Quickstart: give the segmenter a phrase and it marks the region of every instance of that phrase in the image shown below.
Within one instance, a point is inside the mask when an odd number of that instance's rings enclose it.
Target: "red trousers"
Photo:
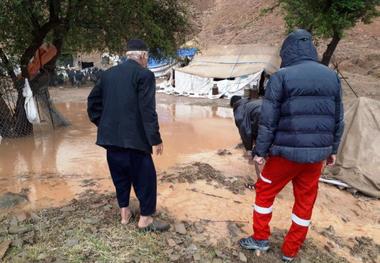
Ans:
[[[253,215],[253,228],[254,232],[253,237],[256,240],[268,240],[270,233],[269,225],[272,215],[272,205],[277,194],[292,180],[295,200],[291,217],[292,223],[289,231],[286,236],[282,247],[282,251],[285,256],[292,257],[296,256],[306,237],[312,214],[313,207],[317,196],[318,188],[318,183],[322,168],[323,162],[308,164],[293,162],[281,157],[270,157],[267,162],[256,184],[256,197]]]

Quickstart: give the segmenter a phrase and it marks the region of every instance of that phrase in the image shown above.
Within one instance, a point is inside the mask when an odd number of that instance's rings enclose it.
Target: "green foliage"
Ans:
[[[63,50],[71,52],[83,51],[108,50],[112,52],[121,52],[127,39],[134,38],[143,38],[153,50],[159,49],[164,54],[170,54],[174,52],[179,44],[183,42],[189,28],[186,15],[185,7],[180,0],[96,0],[33,0],[0,0],[0,46],[8,56],[18,58],[18,63],[23,65],[21,60],[28,61],[34,53],[41,41],[50,41],[63,40]]]
[[[361,21],[365,23],[370,23],[372,19],[380,15],[380,13],[377,8],[380,4],[380,0],[279,0],[285,12],[285,20],[289,31],[291,31],[295,28],[303,28],[313,32],[314,35],[325,38],[329,38],[335,36],[341,38],[345,30],[354,27],[356,23]]]

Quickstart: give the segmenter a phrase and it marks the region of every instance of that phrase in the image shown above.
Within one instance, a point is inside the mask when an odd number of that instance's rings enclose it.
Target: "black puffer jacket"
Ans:
[[[285,40],[280,53],[282,60],[282,68],[270,78],[263,103],[255,152],[259,156],[266,156],[270,154],[274,156],[281,156],[289,160],[302,163],[313,163],[326,159],[329,155],[337,152],[343,130],[343,110],[340,81],[335,72],[318,62],[317,53],[312,41],[312,36],[306,30],[297,30],[289,35]]]
[[[252,150],[253,142],[257,138],[258,128],[260,116],[260,111],[262,104],[262,100],[260,99],[255,100],[251,99],[251,100],[245,98],[241,99],[235,103],[233,108],[235,123],[239,131],[240,136],[246,150]]]

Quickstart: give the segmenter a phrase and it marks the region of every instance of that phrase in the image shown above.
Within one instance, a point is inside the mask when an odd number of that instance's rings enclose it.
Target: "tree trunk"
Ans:
[[[341,38],[338,33],[334,33],[333,37],[331,41],[328,45],[326,50],[323,55],[323,57],[321,63],[327,66],[329,65],[334,52],[338,44],[341,39]]]

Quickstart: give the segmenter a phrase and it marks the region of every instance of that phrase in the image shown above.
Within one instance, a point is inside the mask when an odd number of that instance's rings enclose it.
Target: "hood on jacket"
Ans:
[[[282,58],[281,67],[289,66],[297,62],[304,60],[309,60],[318,61],[318,55],[315,47],[313,43],[312,36],[308,31],[302,29],[298,29],[288,35],[284,41],[280,53],[280,57]]]

